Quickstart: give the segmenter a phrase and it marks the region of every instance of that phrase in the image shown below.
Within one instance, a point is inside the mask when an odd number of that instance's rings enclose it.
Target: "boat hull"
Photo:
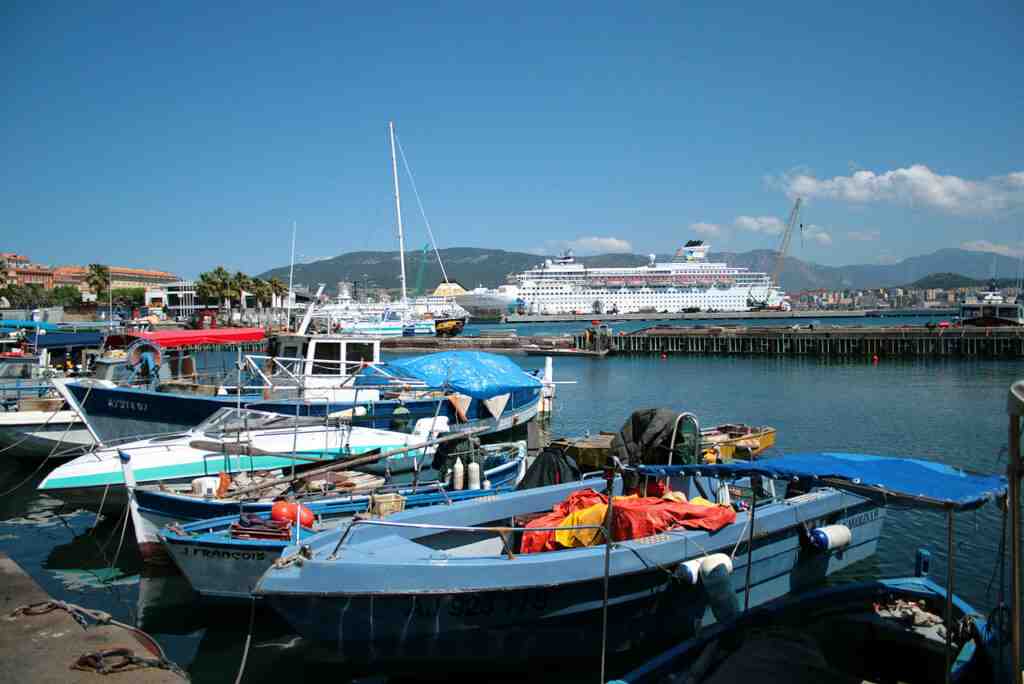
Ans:
[[[238,397],[170,394],[137,389],[67,383],[60,388],[76,406],[89,426],[104,443],[112,444],[159,435],[183,432],[196,426],[222,408],[236,406],[239,402]],[[377,429],[397,430],[396,421],[401,421],[407,431],[419,419],[438,415],[447,418],[453,430],[473,429],[492,426],[489,432],[503,432],[535,417],[540,397],[540,390],[519,390],[514,392],[499,418],[494,418],[478,400],[473,400],[466,411],[466,422],[458,422],[453,408],[446,398],[368,402],[374,414],[364,417],[355,417],[353,424]],[[324,415],[351,408],[352,402],[315,401],[297,404],[288,400],[265,400],[261,396],[243,395],[241,402],[245,407],[289,415]],[[408,412],[400,417],[395,411],[398,407]]]
[[[155,537],[147,538],[147,542],[154,540],[163,545],[162,554],[168,554],[199,596],[210,599],[243,601],[251,599],[251,592],[262,575],[289,544],[297,542],[239,540],[230,538],[225,532],[228,526],[237,519],[237,504],[233,516],[188,525],[182,530],[186,534],[160,529],[173,518],[165,513],[156,515],[142,504],[140,512],[149,522],[148,529],[157,531]],[[525,472],[526,443],[521,441],[516,459],[487,473],[492,489],[451,491],[443,494],[436,490],[425,490],[418,493],[402,492],[406,509],[455,503],[513,490]],[[354,514],[366,512],[370,504],[364,495],[350,501],[315,503],[310,505],[311,510],[323,520],[322,530],[346,525]],[[270,512],[271,502],[246,504],[246,512]],[[208,527],[211,531],[204,533],[201,528]],[[302,532],[303,537],[309,536],[309,532]],[[140,497],[140,505],[146,500]]]
[[[70,411],[62,411],[55,415],[50,412],[30,412],[42,414],[34,418],[22,414],[27,412],[14,412],[7,414],[0,414],[0,453],[19,461],[35,464],[45,459],[56,462],[73,458],[83,453],[95,443],[91,435],[74,413]]]
[[[449,667],[487,667],[499,659],[508,664],[508,653],[515,653],[519,661],[593,659],[600,652],[604,581],[599,573],[587,581],[561,582],[553,574],[538,570],[531,584],[480,590],[433,587],[414,592],[347,593],[343,591],[299,593],[256,588],[298,633],[318,646],[323,654],[349,663],[403,671],[434,665]],[[722,535],[722,544],[712,543],[669,564],[645,562],[639,571],[616,574],[617,561],[612,562],[608,607],[608,651],[618,652],[691,636],[701,626],[715,621],[704,585],[692,585],[675,579],[672,574],[682,561],[703,558],[704,554],[736,552],[731,582],[741,607],[746,601],[746,543],[731,535]],[[848,508],[822,508],[822,517],[855,527],[855,543],[838,553],[811,551],[801,541],[802,526],[792,524],[755,538],[750,569],[749,605],[756,606],[821,582],[825,577],[875,553],[885,511],[868,502]],[[618,545],[615,555],[628,545],[640,556],[652,550],[642,539]],[[592,562],[603,567],[603,553],[592,556]],[[649,544],[660,544],[667,535],[656,535]],[[850,499],[834,497],[836,504]]]
[[[940,662],[943,643],[928,644],[926,638],[902,625],[894,625],[888,631],[875,614],[875,607],[899,599],[920,605],[929,604],[940,612],[946,597],[945,589],[925,576],[911,576],[816,589],[758,608],[733,621],[716,626],[660,654],[609,684],[653,684],[668,681],[682,681],[695,670],[709,676],[699,657],[716,643],[740,644],[747,630],[804,629],[825,614],[834,619],[849,614],[857,625],[857,615],[863,615],[858,624],[867,631],[865,640],[856,639],[859,630],[848,628],[836,645],[868,665],[884,671],[875,673],[869,681],[942,681],[944,675],[937,668],[925,676],[926,660],[921,654],[930,653],[932,663]],[[1004,681],[999,675],[1000,663],[997,651],[997,632],[975,608],[954,594],[952,601],[955,622],[969,615],[974,622],[973,648],[963,648],[953,664],[950,682],[985,682]],[[889,648],[900,653],[901,657],[885,658],[882,651],[870,649],[887,643]],[[832,670],[849,676],[854,673]]]

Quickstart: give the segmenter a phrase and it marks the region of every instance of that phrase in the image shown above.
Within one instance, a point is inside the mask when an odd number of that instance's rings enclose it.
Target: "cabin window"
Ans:
[[[360,362],[374,362],[374,345],[371,343],[364,343],[348,342],[346,348],[346,361],[355,363]]]
[[[0,367],[0,378],[7,379],[30,379],[32,368],[30,364],[26,363],[11,363],[4,366]]]
[[[284,347],[282,351],[282,356],[286,358],[292,359],[297,357],[298,351],[298,347],[293,345],[289,345]]]
[[[312,368],[312,375],[339,375],[341,372],[341,342],[316,342],[314,349],[314,362]]]
[[[982,316],[987,318],[992,317],[997,317],[997,307],[990,306],[986,306],[982,308]]]

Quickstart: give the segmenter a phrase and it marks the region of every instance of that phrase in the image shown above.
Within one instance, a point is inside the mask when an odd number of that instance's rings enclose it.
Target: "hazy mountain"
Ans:
[[[893,264],[868,264],[831,267],[787,257],[781,275],[782,287],[790,293],[819,288],[832,289],[882,287],[907,285],[932,274],[953,273],[975,279],[989,279],[993,274],[1005,278],[1015,278],[1019,267],[1018,259],[988,253],[953,249],[941,249],[933,253],[909,258]],[[295,265],[295,282],[313,286],[324,282],[329,293],[335,293],[338,281],[363,281],[370,287],[399,288],[398,252],[348,252],[329,259]],[[541,262],[545,258],[534,254],[493,249],[449,248],[440,250],[449,278],[470,289],[479,285],[493,287],[505,282],[506,275],[525,270]],[[443,278],[433,251],[425,255],[421,252],[406,253],[406,266],[408,285],[411,292],[420,282],[423,289],[432,290]],[[776,255],[772,250],[756,250],[740,253],[713,252],[708,258],[751,270],[771,273],[775,269]],[[606,254],[579,258],[589,266],[634,266],[646,264],[649,257],[633,254]],[[264,279],[275,275],[287,283],[288,265],[259,274]],[[660,255],[658,260],[667,261],[672,255]]]

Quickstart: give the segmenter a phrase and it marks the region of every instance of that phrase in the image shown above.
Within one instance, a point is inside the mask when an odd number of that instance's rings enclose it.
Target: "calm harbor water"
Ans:
[[[602,360],[556,359],[555,380],[576,380],[576,384],[559,385],[555,415],[548,429],[553,436],[617,429],[633,409],[662,406],[694,412],[704,424],[739,421],[778,427],[777,453],[828,450],[919,456],[983,471],[1004,470],[1006,433],[1005,396],[1011,382],[1024,376],[1024,361],[884,361],[876,366],[866,362],[778,358],[621,357]],[[38,478],[0,500],[0,549],[18,562],[54,597],[109,611],[121,619],[135,621],[157,638],[197,682],[232,681],[240,661],[248,622],[248,610],[196,605],[186,584],[178,575],[152,576],[143,570],[129,533],[114,567],[109,567],[120,542],[120,527],[107,520],[93,533],[94,514],[63,510],[33,490]],[[877,557],[857,566],[842,579],[912,573],[915,548],[926,547],[933,551],[933,574],[942,579],[945,571],[945,519],[934,513],[891,511]],[[994,605],[996,588],[989,586],[997,556],[1001,517],[992,505],[956,518],[957,591],[986,612]],[[330,675],[335,682],[354,677],[341,667],[313,662],[301,642],[267,611],[259,610],[245,682],[279,681],[283,677]],[[0,491],[8,490],[29,474],[5,463],[0,471]],[[542,358],[513,357],[526,368],[540,367]],[[564,673],[542,677],[565,681]],[[587,672],[582,681],[597,680]]]

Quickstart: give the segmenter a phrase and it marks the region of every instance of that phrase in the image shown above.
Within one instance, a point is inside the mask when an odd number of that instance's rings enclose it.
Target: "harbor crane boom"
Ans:
[[[791,239],[799,217],[799,211],[802,204],[802,197],[797,197],[786,224],[776,259],[775,267],[772,273],[769,285],[761,299],[753,295],[753,286],[748,293],[747,303],[751,310],[761,310],[767,307],[770,296],[770,285],[781,288],[780,278],[781,272]],[[801,234],[803,228],[801,223]]]
[[[775,268],[772,274],[772,280],[776,286],[781,287],[780,278],[784,262],[792,236],[793,231],[798,222],[800,208],[802,203],[802,197],[797,197],[792,208],[783,234],[782,239],[778,253]]]

